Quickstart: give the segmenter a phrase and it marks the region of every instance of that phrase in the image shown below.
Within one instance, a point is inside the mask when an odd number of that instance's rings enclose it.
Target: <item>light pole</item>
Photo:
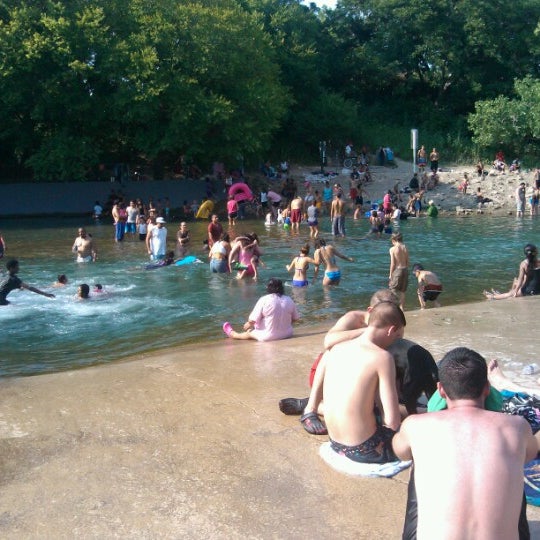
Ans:
[[[417,173],[416,162],[416,157],[418,141],[418,129],[411,129],[411,146],[413,153],[413,173]]]
[[[326,159],[326,141],[320,141],[319,144],[320,161],[321,165],[321,174],[324,174],[324,167]]]

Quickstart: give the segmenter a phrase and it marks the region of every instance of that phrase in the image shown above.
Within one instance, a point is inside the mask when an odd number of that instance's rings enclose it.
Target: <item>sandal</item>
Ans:
[[[328,432],[326,427],[319,417],[316,412],[310,412],[301,416],[300,421],[307,432],[311,434],[318,435],[326,435]]]
[[[296,398],[285,398],[279,401],[279,408],[282,413],[288,415],[301,415],[306,407],[308,402],[308,398],[302,398],[304,399]]]
[[[224,332],[227,336],[229,338],[233,330],[232,325],[229,323],[231,322],[225,322],[222,327]]]

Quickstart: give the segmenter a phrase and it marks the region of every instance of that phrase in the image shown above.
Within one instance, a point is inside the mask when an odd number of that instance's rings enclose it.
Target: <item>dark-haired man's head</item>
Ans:
[[[480,398],[486,389],[488,381],[487,365],[485,359],[478,353],[470,349],[463,347],[459,347],[447,352],[439,364],[439,379],[443,394],[451,400],[470,399],[474,400]]]

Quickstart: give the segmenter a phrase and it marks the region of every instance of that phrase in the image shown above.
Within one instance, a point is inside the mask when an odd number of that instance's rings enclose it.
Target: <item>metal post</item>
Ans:
[[[416,162],[417,149],[418,141],[418,129],[411,129],[411,146],[413,153],[413,173],[417,173]]]
[[[321,174],[324,174],[324,168],[326,156],[326,141],[320,141],[319,144],[320,161],[321,167]]]

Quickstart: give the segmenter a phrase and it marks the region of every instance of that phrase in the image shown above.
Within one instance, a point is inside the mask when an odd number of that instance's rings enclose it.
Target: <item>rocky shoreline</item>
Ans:
[[[184,200],[201,199],[205,194],[205,180],[175,180],[164,181],[128,182],[123,184],[100,182],[0,184],[0,196],[3,201],[0,216],[11,217],[56,215],[61,216],[91,214],[94,202],[98,198],[103,204],[112,190],[120,191],[127,197],[157,198],[168,197],[173,208],[180,208]],[[423,202],[433,200],[441,215],[476,214],[516,215],[515,191],[522,180],[526,184],[528,201],[534,181],[534,170],[528,170],[517,173],[502,173],[490,170],[486,176],[478,177],[474,166],[454,166],[443,163],[439,173],[439,183],[434,189],[425,192]],[[378,201],[399,182],[399,189],[407,188],[413,175],[413,164],[396,158],[394,167],[370,165],[373,182],[366,185],[371,201]],[[305,180],[315,178],[322,187],[325,177],[318,174],[320,165],[292,165],[290,173],[301,189]],[[330,178],[333,183],[340,183],[348,193],[350,169],[326,167],[325,172],[334,172]],[[493,201],[484,205],[479,213],[475,195],[480,186],[483,195]],[[458,188],[464,179],[466,172],[470,183],[467,194],[463,194]],[[259,174],[248,174],[248,182],[253,181],[257,185],[263,181]],[[221,184],[214,179],[214,186],[221,197]],[[403,193],[403,203],[407,202],[409,194]],[[526,214],[531,210],[527,201]]]
[[[525,182],[527,194],[526,216],[530,213],[529,199],[534,182],[534,170],[523,170],[517,173],[509,172],[503,173],[486,168],[487,175],[481,177],[477,175],[475,165],[465,166],[461,165],[457,166],[443,163],[438,173],[439,183],[434,189],[426,191],[423,198],[425,203],[432,199],[440,211],[439,215],[476,214],[515,215],[516,211],[515,191],[521,182]],[[395,167],[369,165],[374,182],[367,184],[366,188],[373,201],[381,199],[387,190],[392,190],[398,181],[400,190],[407,188],[413,175],[413,163],[395,159]],[[292,168],[292,175],[298,179],[308,177],[319,168],[315,166],[298,166]],[[344,169],[336,170],[337,175],[332,177],[332,182],[339,183],[348,191],[350,170]],[[476,200],[477,188],[481,188],[483,196],[493,200],[479,209]],[[458,188],[465,178],[466,173],[470,184],[465,195]],[[408,194],[403,192],[403,199],[406,204],[408,198]],[[333,170],[329,167],[327,171]]]

